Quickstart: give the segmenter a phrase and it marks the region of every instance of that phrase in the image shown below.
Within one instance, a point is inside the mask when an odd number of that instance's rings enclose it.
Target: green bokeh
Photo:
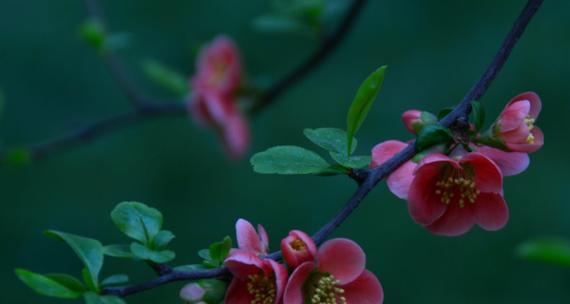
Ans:
[[[165,214],[165,227],[178,235],[172,244],[180,264],[198,261],[197,250],[233,231],[233,225],[238,216],[266,224],[275,250],[281,237],[294,227],[313,232],[329,218],[353,192],[355,185],[345,177],[328,178],[254,175],[247,161],[233,163],[225,159],[212,135],[184,118],[168,118],[142,123],[23,168],[0,167],[0,225],[2,240],[0,277],[1,303],[62,303],[34,295],[13,275],[13,268],[23,267],[42,272],[80,272],[80,264],[71,252],[59,243],[42,236],[41,231],[50,228],[97,238],[108,244],[126,241],[114,227],[108,214],[119,201],[138,200],[158,208]],[[434,237],[412,222],[404,204],[380,185],[335,235],[349,237],[359,242],[367,252],[369,266],[383,282],[388,303],[570,303],[570,271],[523,261],[513,256],[516,245],[530,237],[546,235],[570,235],[570,207],[567,194],[570,169],[567,152],[570,148],[566,124],[570,110],[567,75],[570,68],[570,1],[547,1],[483,100],[489,117],[495,117],[509,98],[528,89],[540,93],[545,106],[538,123],[546,135],[546,146],[532,157],[532,165],[524,174],[505,180],[505,193],[512,214],[508,227],[492,234],[475,229],[461,238]],[[385,1],[371,0],[347,39],[322,66],[281,98],[252,123],[254,142],[251,151],[260,151],[277,144],[310,144],[302,135],[303,128],[343,127],[349,103],[361,81],[375,68],[386,63],[390,67],[380,96],[360,132],[358,153],[365,153],[380,140],[408,137],[398,117],[404,110],[414,107],[433,111],[457,102],[483,72],[525,0],[494,1]],[[7,99],[0,123],[0,143],[9,146],[40,141],[101,117],[128,110],[129,104],[95,53],[80,41],[78,31],[85,17],[82,1],[4,0],[0,2],[0,84]],[[168,97],[143,77],[141,62],[154,58],[187,74],[192,72],[196,46],[222,31],[233,36],[241,48],[249,77],[264,76],[278,77],[308,55],[315,45],[307,36],[259,34],[251,29],[251,19],[270,9],[266,0],[103,1],[111,29],[131,33],[131,46],[121,52],[129,71],[148,94],[159,97]],[[177,303],[178,283],[131,298],[130,303]],[[133,262],[108,261],[101,276],[124,271],[137,281],[152,277],[150,270]]]

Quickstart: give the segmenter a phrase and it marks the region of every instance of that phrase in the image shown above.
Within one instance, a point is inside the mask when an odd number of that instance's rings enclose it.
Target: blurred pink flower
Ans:
[[[305,262],[314,260],[316,256],[317,252],[316,246],[310,236],[308,236],[305,232],[297,230],[292,230],[286,238],[281,241],[281,249],[284,259],[290,267],[295,268],[301,264]]]
[[[507,223],[509,216],[508,208],[503,197],[502,180],[502,172],[495,163],[485,156],[477,152],[473,152],[454,158],[441,154],[432,154],[424,158],[418,166],[408,195],[408,206],[410,214],[415,222],[424,226],[434,234],[452,236],[464,234],[476,223],[484,229],[493,231],[503,228]]]
[[[333,303],[356,304],[382,304],[384,296],[382,287],[375,275],[365,269],[365,255],[360,246],[351,240],[339,238],[325,242],[319,249],[315,261],[309,261],[305,262],[295,269],[290,278],[285,290],[284,303],[295,304],[311,303]]]

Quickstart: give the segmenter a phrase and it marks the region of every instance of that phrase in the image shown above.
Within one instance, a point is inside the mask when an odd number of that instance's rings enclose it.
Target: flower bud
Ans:
[[[301,231],[297,230],[292,230],[287,237],[282,240],[281,245],[281,249],[285,260],[290,267],[294,268],[305,262],[314,260],[317,252],[317,248],[313,240],[305,233]]]
[[[207,291],[203,288],[197,283],[190,283],[186,285],[181,289],[179,294],[182,299],[183,300],[189,303],[197,303],[198,301],[202,301],[203,298]]]
[[[225,282],[219,280],[211,279],[206,279],[196,282],[190,283],[184,286],[180,291],[180,295],[181,299],[190,304],[220,303],[223,300],[227,286]]]
[[[437,122],[437,118],[433,114],[429,112],[412,109],[407,111],[402,114],[402,120],[406,128],[413,134],[417,134],[424,126],[429,124],[433,124]]]

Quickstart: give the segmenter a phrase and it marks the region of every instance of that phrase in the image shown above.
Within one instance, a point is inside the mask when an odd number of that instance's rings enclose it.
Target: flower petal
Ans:
[[[246,220],[240,218],[236,223],[236,237],[239,249],[250,251],[256,254],[260,254],[262,250],[260,237],[251,223]]]
[[[372,158],[371,167],[376,167],[380,165],[408,146],[409,145],[401,141],[393,140],[389,140],[376,145],[372,150]]]
[[[264,265],[263,260],[254,253],[253,252],[239,249],[230,251],[231,252],[227,259],[223,262],[228,269],[234,276],[238,278],[243,279],[247,278],[249,275],[258,273],[264,269]]]
[[[507,147],[511,150],[513,151],[522,152],[526,152],[531,153],[536,151],[542,147],[544,143],[544,137],[543,133],[540,128],[539,128],[535,126],[530,132],[534,137],[534,139],[533,143],[525,143],[527,142],[519,143],[506,142]]]
[[[534,92],[524,92],[512,98],[509,104],[516,102],[518,100],[527,100],[530,104],[529,116],[535,118],[540,114],[542,106],[542,103],[540,97]]]
[[[503,111],[500,116],[499,120],[499,124],[501,132],[506,132],[511,131],[518,128],[521,125],[525,125],[524,120],[529,114],[531,107],[531,103],[527,100],[516,100],[513,102],[508,104]]]
[[[269,248],[269,238],[267,232],[262,224],[258,224],[257,230],[259,235],[260,243],[261,241],[262,252],[263,254],[267,253],[267,252]]]
[[[318,267],[320,271],[332,274],[340,283],[342,285],[346,284],[356,279],[361,274],[364,269],[366,260],[364,251],[362,249],[358,244],[351,240],[342,238],[337,238],[326,242],[320,247],[317,255]]]
[[[245,282],[239,279],[233,278],[226,292],[224,303],[229,304],[250,304],[253,299],[253,295],[250,294],[247,290],[247,286]]]
[[[482,192],[487,192],[502,193],[503,189],[502,178],[502,174],[499,168],[492,160],[480,153],[476,152],[472,152],[461,159],[461,163],[470,165],[473,169],[475,173],[475,179],[476,187]]]
[[[228,118],[224,125],[224,132],[223,136],[224,140],[224,146],[229,156],[236,159],[244,155],[247,151],[249,147],[250,139],[250,135],[249,126],[247,122],[241,114],[242,113],[236,113],[236,114]]]
[[[431,232],[438,235],[449,236],[457,236],[465,233],[473,226],[475,214],[471,203],[466,203],[462,209],[458,203],[452,201],[443,216],[432,224],[425,227]]]
[[[288,274],[287,270],[283,264],[280,264],[275,261],[270,259],[266,259],[265,262],[269,264],[275,277],[276,293],[276,299],[275,303],[279,303],[282,297],[286,287]]]
[[[432,158],[433,161],[429,162],[431,156],[427,156],[428,162],[421,162],[416,170],[414,179],[411,184],[408,196],[408,211],[415,222],[425,226],[431,224],[442,216],[448,206],[443,204],[440,197],[435,193],[435,185],[441,177],[443,166],[451,164],[455,166],[455,162],[450,162],[449,159]]]
[[[306,281],[315,268],[315,263],[311,262],[305,262],[295,269],[291,275],[287,284],[284,295],[284,299],[283,303],[292,304],[304,304],[304,299],[303,288]]]
[[[345,290],[345,295],[348,304],[379,304],[383,303],[384,298],[384,294],[383,289],[381,284],[374,274],[367,270],[364,271],[357,279],[346,285],[341,287]]]
[[[505,226],[509,218],[509,212],[508,207],[501,194],[493,193],[481,193],[475,203],[475,220],[483,229],[491,231],[499,230]]]
[[[499,167],[501,171],[504,176],[511,176],[519,174],[523,172],[528,168],[530,161],[529,157],[527,153],[515,152],[507,152],[491,147],[483,146],[477,148],[477,152],[482,154],[489,158]]]
[[[417,166],[417,164],[411,161],[408,161],[398,168],[392,174],[388,176],[387,180],[387,184],[391,192],[399,198],[403,199],[407,199],[411,184],[414,178],[414,172]]]

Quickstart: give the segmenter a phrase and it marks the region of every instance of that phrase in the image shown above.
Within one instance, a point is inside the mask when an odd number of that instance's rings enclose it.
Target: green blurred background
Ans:
[[[126,241],[110,222],[109,213],[118,202],[135,199],[161,209],[166,217],[165,227],[178,235],[172,246],[178,252],[177,264],[198,262],[197,250],[233,231],[234,222],[239,216],[266,225],[274,248],[291,227],[313,232],[334,214],[356,188],[346,177],[264,176],[253,173],[246,159],[236,164],[225,159],[211,133],[196,128],[189,120],[182,117],[147,121],[22,168],[0,167],[0,223],[2,239],[0,278],[2,303],[63,303],[35,295],[14,277],[13,268],[22,267],[41,272],[67,272],[78,275],[80,263],[64,245],[41,236],[43,229],[52,228],[97,238],[108,244]],[[360,243],[368,254],[368,266],[380,277],[385,289],[387,303],[570,303],[570,271],[520,260],[513,254],[516,245],[529,238],[547,235],[570,236],[569,174],[567,119],[570,109],[568,86],[570,63],[570,1],[546,1],[483,101],[491,118],[496,116],[510,97],[530,89],[541,95],[545,106],[538,123],[546,135],[546,146],[532,157],[532,165],[524,174],[505,180],[505,194],[512,214],[507,228],[491,234],[477,228],[461,238],[445,238],[431,235],[410,219],[405,204],[380,185],[335,235],[349,237]],[[301,132],[306,127],[344,127],[344,116],[358,84],[379,64],[390,66],[383,90],[360,134],[359,153],[367,153],[374,144],[390,138],[409,138],[400,122],[400,112],[413,107],[434,111],[457,102],[482,73],[526,0],[495,1],[369,1],[349,36],[327,61],[252,122],[254,141],[251,151],[259,151],[278,144],[310,145]],[[56,136],[67,130],[129,108],[129,104],[98,56],[79,39],[78,27],[86,19],[82,1],[2,0],[0,4],[0,85],[7,98],[0,124],[0,137],[3,146],[31,143]],[[225,0],[103,1],[111,30],[131,33],[131,46],[121,51],[130,73],[146,92],[157,97],[170,96],[147,80],[141,70],[141,61],[154,58],[189,75],[193,70],[195,46],[222,32],[234,37],[241,48],[249,76],[279,77],[305,58],[316,45],[308,36],[284,34],[272,35],[253,31],[250,21],[270,9],[267,0],[231,1]],[[103,274],[126,272],[137,282],[153,276],[150,270],[134,262],[108,259]],[[177,303],[178,283],[130,298],[128,303]]]

